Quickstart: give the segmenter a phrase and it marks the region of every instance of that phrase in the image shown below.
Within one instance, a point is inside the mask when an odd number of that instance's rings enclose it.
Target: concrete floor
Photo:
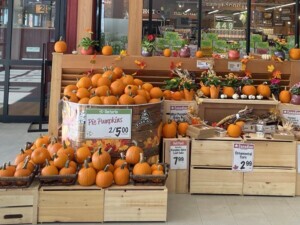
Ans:
[[[183,225],[300,225],[300,197],[265,197],[239,196],[195,195],[183,194],[179,195],[173,194],[169,194],[168,201],[168,222],[164,223],[122,223],[125,224],[142,224],[146,225],[151,224],[158,225],[162,224]],[[29,124],[6,124],[0,123],[0,163],[13,160],[14,156],[18,153],[19,149],[24,146],[26,141],[31,141],[38,137],[39,133],[27,133]],[[106,223],[112,225],[122,224],[120,223]],[[83,225],[82,222],[77,224]]]

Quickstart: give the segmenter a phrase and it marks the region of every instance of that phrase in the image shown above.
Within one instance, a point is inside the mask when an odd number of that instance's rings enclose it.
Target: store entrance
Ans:
[[[5,122],[39,122],[41,111],[40,107],[43,107],[42,113],[47,116],[47,96],[49,96],[49,89],[47,84],[49,80],[50,72],[51,58],[47,57],[49,48],[53,42],[58,39],[60,34],[63,34],[62,20],[64,12],[66,1],[52,0],[0,0],[0,121]],[[45,105],[41,100],[41,96],[45,101]]]

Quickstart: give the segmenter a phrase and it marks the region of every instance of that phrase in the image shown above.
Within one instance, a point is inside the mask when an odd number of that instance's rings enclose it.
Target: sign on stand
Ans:
[[[282,116],[290,121],[294,124],[294,126],[300,127],[300,110],[295,110],[283,109],[282,112]]]
[[[87,139],[131,139],[132,112],[132,109],[99,109],[91,108],[86,110],[86,115],[85,138]]]
[[[242,63],[241,62],[229,61],[228,64],[228,70],[237,72],[241,71],[242,67]]]
[[[175,140],[170,142],[170,169],[187,169],[188,167],[188,143],[187,141],[179,140]]]
[[[234,143],[233,146],[233,157],[232,170],[236,171],[247,172],[253,171],[253,167],[254,151],[254,144],[248,143]]]

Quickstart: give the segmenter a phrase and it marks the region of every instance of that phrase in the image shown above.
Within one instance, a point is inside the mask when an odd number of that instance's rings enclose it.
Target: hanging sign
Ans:
[[[233,146],[233,155],[232,170],[237,171],[245,172],[249,172],[253,170],[254,149],[254,144],[250,143],[243,143],[239,142],[241,143],[234,143]]]
[[[86,110],[85,139],[131,139],[132,112],[132,109],[97,109],[91,108]]]

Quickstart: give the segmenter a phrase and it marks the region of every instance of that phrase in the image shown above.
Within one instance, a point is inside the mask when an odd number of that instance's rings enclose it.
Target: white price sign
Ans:
[[[285,119],[287,119],[292,122],[295,126],[299,127],[300,125],[300,110],[282,110],[282,114]]]
[[[228,70],[237,72],[240,71],[241,71],[242,65],[242,63],[240,62],[233,62],[229,61],[228,64]]]
[[[100,139],[104,138],[109,139],[131,139],[132,112],[132,109],[97,109],[91,108],[86,110],[86,120],[85,139]]]
[[[188,112],[189,105],[170,105],[169,113],[170,119],[175,121],[178,122],[186,121],[187,112]]]
[[[254,149],[254,144],[248,143],[234,143],[233,146],[233,157],[232,170],[237,171],[245,172],[249,172],[253,170]]]
[[[188,145],[187,141],[175,140],[170,142],[170,169],[187,169],[188,154],[187,149],[188,151]]]

